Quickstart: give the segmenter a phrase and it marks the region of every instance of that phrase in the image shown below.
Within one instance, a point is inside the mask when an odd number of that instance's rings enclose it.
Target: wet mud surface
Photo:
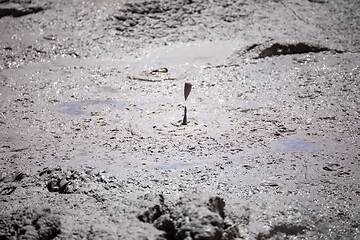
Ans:
[[[0,1],[0,238],[7,239],[282,239],[358,239],[360,234],[359,94],[360,6],[358,1],[170,1],[34,1],[8,1]],[[192,84],[191,92],[184,101],[184,85],[187,81]],[[187,125],[182,125],[185,105],[187,110]]]

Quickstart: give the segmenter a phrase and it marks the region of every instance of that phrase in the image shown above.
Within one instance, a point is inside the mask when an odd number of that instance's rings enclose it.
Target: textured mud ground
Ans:
[[[1,100],[0,111],[0,239],[303,239],[356,239],[360,236],[359,98],[360,2],[356,1],[311,0],[307,1],[125,1],[7,1],[0,1],[0,96]],[[188,126],[181,126],[184,105],[183,88],[185,82],[191,82],[193,87],[186,104],[188,111]]]

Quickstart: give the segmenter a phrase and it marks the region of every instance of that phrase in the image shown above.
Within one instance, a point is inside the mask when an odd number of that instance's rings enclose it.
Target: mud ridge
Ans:
[[[40,12],[46,9],[42,6],[35,5],[30,2],[23,3],[19,4],[15,2],[9,1],[10,2],[5,1],[4,3],[4,1],[0,3],[0,18],[7,16],[18,17]]]
[[[17,210],[8,215],[0,217],[0,239],[42,239],[46,240],[55,238],[59,234],[61,233],[61,223],[60,218],[52,213],[50,208],[26,208]]]
[[[309,53],[311,52],[316,53],[326,51],[330,51],[341,52],[337,50],[333,50],[326,47],[321,46],[311,45],[306,43],[286,44],[274,43],[274,44],[269,47],[268,47],[261,51],[261,52],[257,58],[262,58],[275,56],[284,55],[296,54]]]
[[[263,43],[255,43],[242,50],[236,53],[237,57],[242,57],[254,59],[262,59],[262,58],[286,55],[302,54],[309,53],[329,52],[338,53],[343,53],[343,51],[336,49],[329,48],[321,45],[303,42],[291,43],[276,41],[267,41]]]

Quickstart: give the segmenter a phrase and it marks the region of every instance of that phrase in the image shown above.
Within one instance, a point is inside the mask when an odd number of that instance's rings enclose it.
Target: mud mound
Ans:
[[[329,48],[321,46],[317,46],[304,43],[289,44],[285,44],[275,43],[268,47],[262,50],[257,58],[262,58],[276,56],[280,55],[297,54],[308,53],[313,52],[315,53],[325,51],[332,51]]]
[[[17,210],[8,215],[0,215],[0,239],[52,239],[61,233],[61,223],[59,217],[52,214],[50,208],[26,208],[24,209]]]
[[[267,41],[263,43],[256,43],[249,46],[244,49],[239,51],[234,54],[236,58],[243,58],[262,59],[262,58],[278,56],[283,55],[289,55],[309,53],[316,53],[323,52],[327,51],[335,53],[342,53],[343,51],[336,49],[328,48],[328,47],[316,44],[304,42],[298,42],[292,43],[270,40],[272,41]]]
[[[110,188],[114,182],[113,178],[105,176],[105,175],[99,172],[95,172],[90,169],[84,171],[68,170],[63,170],[59,168],[46,168],[39,174],[42,180],[46,184],[47,188],[50,192],[57,192],[67,194],[84,191],[87,191],[91,184],[94,185],[103,184],[106,188]]]
[[[172,207],[167,207],[161,198],[160,205],[156,205],[148,209],[142,214],[138,216],[138,219],[144,222],[153,223],[156,228],[165,232],[164,237],[166,239],[174,239],[178,240],[187,239],[230,240],[239,237],[238,229],[229,218],[227,218],[224,211],[225,203],[223,199],[219,197],[211,197],[207,204],[200,204],[195,201],[180,201]]]

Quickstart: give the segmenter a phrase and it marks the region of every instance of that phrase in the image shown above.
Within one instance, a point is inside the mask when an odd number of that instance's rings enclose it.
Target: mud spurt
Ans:
[[[185,101],[186,101],[188,96],[190,93],[192,86],[192,84],[190,83],[185,83],[184,92]]]
[[[191,83],[185,83],[184,92],[185,101],[186,101],[191,91],[192,85]],[[187,108],[188,107],[184,106],[184,115],[182,125],[187,125]]]

